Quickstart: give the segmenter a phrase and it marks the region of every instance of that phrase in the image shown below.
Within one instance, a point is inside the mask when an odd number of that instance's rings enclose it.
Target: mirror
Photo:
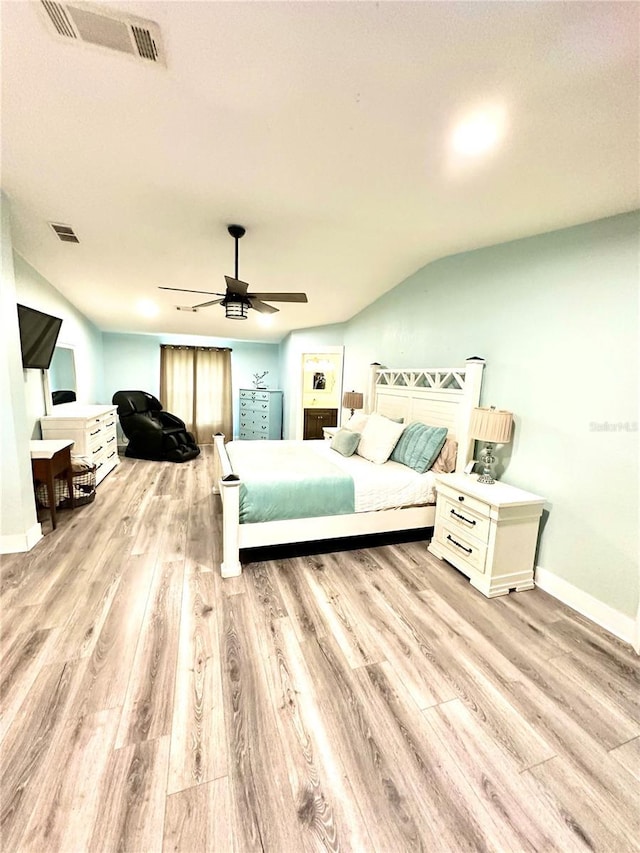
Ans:
[[[76,398],[76,379],[74,350],[71,346],[56,345],[48,373],[53,406],[62,403],[73,402]]]

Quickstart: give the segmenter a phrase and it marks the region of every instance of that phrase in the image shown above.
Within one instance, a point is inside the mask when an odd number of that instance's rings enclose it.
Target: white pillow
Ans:
[[[368,414],[357,412],[355,412],[343,427],[353,432],[362,432],[369,418]]]
[[[356,453],[361,456],[376,464],[382,464],[387,461],[406,425],[396,423],[383,416],[374,413],[369,416],[362,432],[361,438]]]

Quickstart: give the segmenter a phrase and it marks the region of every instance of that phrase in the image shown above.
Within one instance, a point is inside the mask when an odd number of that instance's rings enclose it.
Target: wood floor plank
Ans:
[[[229,763],[229,778],[232,806],[233,834],[239,849],[244,851],[263,850],[303,850],[302,838],[292,799],[287,790],[288,782],[280,751],[272,748],[278,741],[273,707],[269,704],[269,693],[263,661],[256,653],[255,629],[246,595],[241,594],[222,598],[221,649],[223,660],[223,679]]]
[[[78,706],[74,712],[79,715],[123,705],[129,681],[132,676],[132,667],[156,567],[156,556],[152,555],[129,556],[121,580],[111,601],[96,642],[89,657],[77,698]]]
[[[38,777],[38,796],[25,828],[22,849],[32,851],[59,851],[86,850],[89,845],[93,826],[103,805],[100,790],[110,783],[105,777],[114,745],[120,710],[112,709],[83,717],[68,719],[48,754],[46,763]]]
[[[366,619],[362,618],[361,608],[356,597],[352,597],[340,589],[335,576],[330,570],[335,564],[335,555],[330,554],[325,556],[317,556],[310,560],[300,560],[297,565],[304,567],[307,585],[316,599],[317,607],[327,631],[331,633],[352,668],[382,661],[384,656],[377,638],[377,632],[370,629]]]
[[[517,772],[517,766],[481,727],[460,700],[454,700],[426,710],[424,714],[442,744],[470,784],[474,793],[492,814],[495,822],[503,830],[510,830],[504,841],[507,850],[560,851],[582,851],[592,849],[585,832],[579,826],[576,820],[563,810],[529,774]],[[544,821],[540,821],[540,814],[544,814]]]
[[[439,842],[434,826],[428,821],[421,801],[415,797],[415,776],[407,766],[407,757],[378,703],[371,702],[371,695],[364,691],[362,681],[375,666],[352,669],[345,660],[338,645],[331,636],[319,636],[304,643],[304,656],[311,673],[334,748],[339,755],[371,839],[373,850],[411,851],[436,849]]]
[[[87,849],[93,853],[108,851],[130,851],[134,853],[145,851],[158,851],[162,849],[166,799],[166,778],[169,756],[169,737],[132,744],[111,753],[100,794],[101,807],[94,825]]]
[[[402,614],[402,595],[385,586],[385,571],[379,570],[376,578],[372,579],[369,573],[351,560],[349,554],[345,554],[332,565],[332,579],[345,596],[356,597],[361,608],[360,621],[364,622],[374,630],[381,659],[390,662],[401,676],[405,688],[419,708],[425,708],[455,697],[457,694],[441,670],[434,663],[433,651],[424,638]]]
[[[221,657],[219,644],[217,587],[213,574],[201,570],[199,564],[186,567],[181,609],[180,630],[173,708],[168,789],[169,794],[216,779],[227,774],[227,757],[222,687]]]
[[[636,779],[640,782],[640,737],[636,737],[610,751],[610,755]]]
[[[167,797],[163,842],[163,853],[207,853],[233,851],[234,847],[231,826],[231,805],[228,778],[220,778],[208,783],[191,787],[173,794]]]
[[[348,775],[322,717],[317,710],[318,700],[314,688],[314,680],[306,664],[303,653],[289,618],[280,615],[272,605],[273,597],[259,594],[266,586],[262,578],[251,600],[257,628],[256,637],[261,655],[267,666],[267,680],[272,706],[276,708],[275,720],[291,790],[291,820],[298,820],[305,850],[370,850],[371,842],[361,812],[353,800],[353,794],[346,779]],[[264,573],[268,575],[268,566],[263,566]]]
[[[636,692],[626,692],[621,699],[610,683],[605,683],[593,679],[592,671],[586,672],[580,666],[576,666],[574,658],[563,655],[557,658],[552,658],[544,668],[543,673],[548,694],[554,696],[557,703],[570,706],[573,719],[578,720],[605,749],[610,750],[640,734],[640,685]]]
[[[157,566],[150,592],[146,611],[140,629],[136,652],[132,664],[133,675],[129,680],[121,717],[116,746],[121,748],[129,744],[170,735],[178,650],[184,571],[184,562],[169,562]]]
[[[13,722],[33,684],[49,657],[51,647],[56,639],[56,631],[49,629],[22,632],[15,636],[13,641],[2,648],[2,679],[0,683],[0,743]]]
[[[509,687],[515,710],[519,716],[532,720],[561,759],[542,775],[547,775],[559,785],[561,778],[569,778],[569,771],[573,772],[576,785],[580,786],[586,780],[603,803],[608,801],[611,810],[635,837],[640,838],[640,790],[630,787],[626,778],[622,777],[615,762],[581,722],[575,718],[572,707],[564,703],[558,703],[548,696],[539,685],[515,683]],[[544,762],[539,766],[544,767],[552,762]]]
[[[618,853],[636,853],[640,848],[640,836],[638,832],[638,816],[640,812],[640,797],[637,788],[614,806],[612,800],[591,775],[583,774],[572,761],[562,756],[558,756],[525,772],[530,774],[551,793],[562,808],[576,819],[576,831],[582,833],[590,848],[600,851],[614,851]],[[612,759],[605,755],[602,759],[602,768],[611,771]]]
[[[2,740],[2,783],[0,787],[0,835],[4,851],[20,850],[24,831],[40,794],[38,781],[56,739],[64,727],[79,680],[79,663],[44,666],[22,704],[16,720],[20,723],[11,727]]]

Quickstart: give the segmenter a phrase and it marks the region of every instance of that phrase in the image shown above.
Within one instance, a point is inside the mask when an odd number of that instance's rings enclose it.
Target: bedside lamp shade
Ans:
[[[353,415],[355,410],[359,410],[363,408],[363,393],[352,391],[344,393],[342,403],[343,407],[351,410],[351,415]]]
[[[473,410],[470,429],[470,434],[472,438],[494,444],[504,444],[510,442],[513,420],[512,412],[492,408],[484,408],[480,407]]]

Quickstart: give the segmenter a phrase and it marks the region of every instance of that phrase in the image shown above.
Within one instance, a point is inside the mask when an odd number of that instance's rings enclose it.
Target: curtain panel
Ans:
[[[230,439],[233,435],[232,408],[231,349],[161,345],[161,362],[160,395],[165,409],[179,416],[195,436],[198,444],[212,443],[214,433],[221,432]]]

